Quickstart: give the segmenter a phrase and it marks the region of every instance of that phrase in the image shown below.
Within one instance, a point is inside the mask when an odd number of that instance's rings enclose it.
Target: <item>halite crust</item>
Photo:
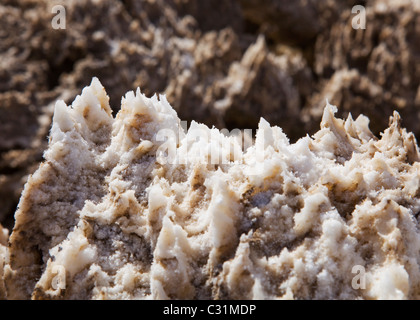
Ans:
[[[35,171],[41,162],[55,101],[62,98],[68,104],[95,74],[106,87],[114,111],[118,111],[120,96],[139,85],[144,93],[164,92],[182,120],[194,120],[221,128],[255,128],[261,115],[273,125],[279,125],[293,142],[307,132],[312,134],[318,130],[326,99],[339,106],[339,116],[350,112],[354,115],[364,114],[371,119],[370,129],[376,134],[386,129],[389,114],[395,109],[402,115],[404,126],[418,136],[420,132],[420,63],[419,0],[366,0],[366,21],[371,22],[366,30],[352,29],[352,6],[364,4],[355,0],[298,0],[292,1],[262,0],[173,0],[133,0],[69,1],[65,3],[67,23],[77,27],[59,31],[51,28],[52,6],[64,3],[56,0],[3,0],[0,4],[0,30],[4,30],[0,47],[0,136],[8,138],[0,139],[0,223],[9,228],[13,225],[13,215],[27,176]],[[258,38],[261,33],[267,38],[266,44]]]
[[[7,253],[7,248],[8,230],[2,227],[1,223],[0,225],[0,300],[5,299],[6,297],[6,290],[4,284],[3,276],[4,270],[5,260]]]
[[[107,95],[99,80],[95,78],[69,108],[62,102],[57,102],[45,161],[29,179],[22,194],[6,259],[4,277],[8,299],[24,298],[99,299],[356,299],[420,298],[420,241],[418,227],[420,169],[418,148],[414,136],[401,127],[398,113],[394,113],[388,128],[378,140],[368,128],[368,119],[360,115],[355,121],[350,116],[344,121],[334,117],[335,107],[329,105],[325,108],[320,129],[313,137],[305,136],[292,145],[279,127],[272,127],[261,118],[255,143],[232,161],[216,164],[209,163],[210,151],[219,146],[226,160],[233,160],[233,151],[241,147],[237,138],[224,135],[216,129],[193,122],[187,133],[180,128],[180,120],[164,96],[147,98],[140,91],[127,93],[122,100],[121,111],[113,118]],[[180,157],[178,164],[166,163],[158,152],[165,142],[157,137],[158,132],[169,129],[179,134],[176,144]],[[352,288],[353,267],[359,265],[366,269],[366,289]],[[65,269],[65,289],[56,289],[57,267]],[[195,139],[196,129],[211,135],[212,140]]]

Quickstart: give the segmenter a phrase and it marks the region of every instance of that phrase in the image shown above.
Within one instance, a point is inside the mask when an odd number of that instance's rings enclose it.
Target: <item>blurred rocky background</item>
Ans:
[[[260,116],[283,129],[292,141],[317,131],[326,100],[339,107],[339,116],[346,117],[350,111],[355,119],[361,112],[371,118],[370,127],[378,136],[385,128],[394,109],[401,113],[404,127],[420,136],[420,0],[176,0],[79,0],[59,1],[37,0],[0,0],[0,223],[10,229],[13,225],[13,218],[25,180],[39,165],[46,147],[54,104],[58,98],[69,104],[94,75],[98,77],[108,92],[113,109],[117,113],[122,95],[138,87],[148,96],[158,93],[164,94],[183,120],[193,120],[221,128],[256,129]],[[66,29],[53,29],[51,23],[54,16],[51,9],[59,3],[66,9]],[[353,5],[363,5],[366,9],[366,29],[352,29]]]

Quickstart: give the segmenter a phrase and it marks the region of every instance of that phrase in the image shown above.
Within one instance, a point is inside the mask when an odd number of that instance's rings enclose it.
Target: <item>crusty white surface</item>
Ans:
[[[362,116],[344,121],[334,117],[335,107],[329,105],[325,108],[320,130],[312,137],[306,136],[292,145],[280,128],[271,126],[261,118],[255,144],[242,153],[237,138],[225,136],[216,130],[194,122],[187,133],[182,130],[177,115],[163,96],[148,99],[139,92],[129,92],[122,100],[121,112],[113,119],[105,91],[96,78],[68,108],[63,102],[57,102],[45,161],[26,184],[16,215],[16,224],[11,237],[5,276],[8,298],[121,299],[363,299],[418,298],[420,294],[420,242],[418,225],[420,174],[419,154],[414,136],[400,127],[399,115],[395,113],[380,140],[374,137],[368,127],[368,119]],[[156,136],[164,128],[180,134],[176,147],[178,163],[170,163],[159,152],[166,142]],[[354,289],[352,268],[359,265],[366,269],[366,289]],[[66,288],[62,290],[52,287],[58,265],[66,271]],[[225,164],[209,164],[210,151],[219,148]],[[197,132],[212,139],[197,139]]]

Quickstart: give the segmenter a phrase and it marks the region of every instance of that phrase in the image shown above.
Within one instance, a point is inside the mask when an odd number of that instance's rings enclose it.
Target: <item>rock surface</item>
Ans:
[[[414,135],[401,127],[399,114],[395,112],[381,138],[376,138],[369,129],[367,117],[360,116],[354,121],[350,115],[345,122],[333,116],[337,109],[329,104],[324,110],[320,130],[312,137],[307,136],[291,144],[281,129],[261,119],[254,144],[242,151],[241,140],[193,121],[185,132],[177,115],[164,96],[148,98],[139,91],[125,94],[119,113],[114,118],[105,91],[97,79],[68,107],[63,101],[57,102],[45,160],[28,181],[19,204],[4,271],[8,299],[61,299],[298,299],[399,299],[420,297],[420,236],[417,217],[420,210],[420,170],[419,153]],[[354,288],[355,267],[365,270],[364,288]]]
[[[6,299],[6,289],[4,283],[4,278],[3,276],[4,272],[4,268],[6,261],[7,252],[8,240],[8,230],[4,228],[0,224],[0,300]]]
[[[167,1],[161,0],[120,1],[114,0],[66,2],[66,30],[54,30],[51,26],[53,6],[61,1],[7,0],[0,4],[0,160],[0,221],[11,229],[14,223],[12,218],[21,192],[28,175],[38,166],[47,145],[46,137],[50,127],[54,100],[62,98],[69,104],[82,88],[90,83],[92,76],[98,77],[108,89],[111,107],[114,113],[119,110],[121,97],[128,90],[141,86],[145,94],[165,93],[182,119],[200,121],[210,126],[215,125],[219,128],[257,128],[258,118],[267,112],[266,118],[283,123],[283,128],[297,134],[299,119],[297,113],[310,88],[311,72],[301,53],[273,54],[263,38],[245,31],[241,6],[234,0]]]
[[[62,98],[68,105],[85,85],[96,75],[107,88],[113,115],[119,111],[121,95],[140,86],[145,94],[164,93],[181,120],[195,121],[219,128],[257,129],[260,117],[282,128],[292,142],[305,135],[316,133],[323,114],[326,100],[340,107],[336,116],[346,118],[350,111],[355,117],[363,113],[370,118],[370,131],[377,137],[388,127],[388,117],[397,109],[402,118],[401,124],[418,137],[420,133],[419,42],[420,0],[315,1],[235,0],[220,1],[214,0],[102,0],[98,1],[78,0],[65,3],[67,27],[64,31],[51,28],[52,6],[63,2],[46,0],[3,0],[0,5],[0,223],[11,231],[15,225],[14,214],[27,178],[38,168],[47,147],[55,101]],[[352,6],[356,4],[366,6],[367,30],[352,30]],[[71,204],[80,209],[83,203]],[[38,253],[34,257],[44,257],[45,253]],[[33,295],[32,287],[25,296]],[[102,197],[98,190],[95,197]],[[44,266],[41,262],[32,266]]]
[[[295,1],[213,0],[123,0],[78,0],[65,3],[67,28],[55,31],[51,26],[53,6],[62,2],[46,0],[3,0],[0,7],[0,222],[11,230],[14,223],[13,215],[27,177],[37,168],[46,147],[54,103],[58,98],[70,103],[82,88],[90,83],[92,77],[98,77],[107,88],[113,113],[119,112],[121,95],[140,86],[145,94],[163,93],[182,119],[190,122],[194,120],[219,128],[256,129],[261,116],[274,125],[279,125],[292,141],[317,131],[326,100],[340,107],[338,116],[366,114],[371,120],[371,129],[376,136],[386,128],[388,119],[395,108],[402,115],[404,125],[418,137],[420,133],[419,46],[419,1],[373,0],[362,1],[302,0]],[[352,7],[357,4],[366,6],[367,30],[352,30]]]
[[[306,111],[314,116],[308,119],[306,123],[314,125],[312,121],[318,119],[323,109],[326,97],[335,105],[340,105],[343,114],[350,112],[357,115],[362,113],[371,119],[371,130],[376,133],[383,131],[387,125],[387,118],[383,114],[390,114],[397,109],[403,119],[404,126],[419,136],[420,130],[420,20],[420,1],[379,0],[368,2],[366,9],[366,29],[362,31],[353,29],[351,23],[353,15],[349,9],[343,11],[341,17],[328,31],[321,34],[317,38],[315,48],[314,71],[320,79],[321,94],[314,98],[306,107]]]

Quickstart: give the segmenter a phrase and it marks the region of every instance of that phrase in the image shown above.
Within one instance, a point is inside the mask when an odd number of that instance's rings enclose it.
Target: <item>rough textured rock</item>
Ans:
[[[303,0],[289,1],[267,0],[239,0],[242,5],[245,17],[256,26],[257,26],[260,32],[277,42],[305,46],[312,42],[338,19],[342,11],[346,10],[356,4],[363,5],[365,1],[344,0],[340,1],[328,0]]]
[[[255,120],[263,116],[275,123],[283,123],[287,119],[294,119],[286,126],[289,133],[294,137],[300,136],[299,124],[301,124],[299,115],[301,106],[312,83],[311,73],[302,56],[299,52],[285,51],[280,55],[276,55],[268,51],[264,38],[260,37],[256,42],[248,48],[240,62],[236,62],[231,65],[227,76],[214,84],[212,103],[212,109],[218,113],[218,119],[224,119],[220,123],[219,128],[256,128],[257,124]]]
[[[346,119],[348,113],[368,115],[370,130],[377,136],[388,127],[388,118],[396,108],[402,117],[402,125],[420,136],[419,45],[419,1],[374,0],[362,1],[310,0],[306,1],[200,0],[128,0],[74,1],[66,2],[67,30],[51,29],[51,7],[61,2],[42,0],[2,0],[0,6],[0,222],[11,231],[15,222],[13,216],[27,177],[37,169],[48,144],[47,138],[56,99],[63,99],[68,105],[93,76],[98,77],[107,89],[113,114],[119,112],[121,97],[128,90],[140,86],[145,94],[164,93],[180,118],[189,122],[195,120],[211,127],[256,129],[261,115],[273,125],[279,125],[292,141],[318,131],[326,100],[340,107],[337,115]],[[204,284],[201,291],[193,293],[198,297],[229,297],[234,294],[235,276],[228,276],[242,264],[247,266],[243,273],[252,275],[237,292],[247,297],[254,297],[247,289],[260,278],[252,276],[269,268],[263,263],[255,264],[261,257],[254,251],[266,247],[273,239],[293,252],[290,259],[282,255],[280,271],[269,269],[268,274],[277,280],[281,271],[288,284],[279,289],[255,286],[255,298],[260,291],[271,297],[284,296],[286,286],[297,297],[316,297],[337,296],[333,291],[325,295],[308,288],[296,295],[300,283],[299,263],[287,266],[284,261],[295,261],[299,247],[325,246],[319,228],[304,237],[297,237],[286,230],[291,243],[253,233],[249,245],[249,261],[246,257],[246,244],[232,249],[239,260],[220,260],[227,267],[221,271],[221,265],[198,274],[196,283]],[[113,222],[107,222],[123,243],[153,243],[138,251],[124,251],[115,240],[102,239],[103,247],[93,240],[94,248],[116,247],[115,260],[107,267],[103,261],[96,270],[111,284],[93,284],[95,288],[105,287],[103,297],[121,297],[125,291],[128,297],[157,294],[148,281],[156,244],[148,238],[124,237],[132,231],[118,229]],[[10,288],[10,296],[55,296],[46,289],[54,269],[45,269],[51,248],[63,240],[45,226],[38,225],[44,207],[50,207],[52,199],[45,195],[46,202],[38,201],[40,218],[24,221],[20,218],[20,225],[35,224],[32,241],[42,247],[17,248],[26,241],[23,233],[16,229],[13,251],[27,250],[30,257],[12,263],[24,277]],[[109,172],[104,169],[93,181],[74,182],[70,177],[57,187],[58,195],[69,182],[78,187],[65,197],[54,199],[63,209],[62,217],[53,221],[51,225],[67,230],[77,225],[86,199],[98,204],[109,191],[89,188],[91,184],[102,185]],[[139,254],[143,250],[150,252],[144,264],[133,263],[134,268],[146,267],[139,289],[126,290],[118,287],[124,281],[111,272],[121,258],[125,265],[131,255]],[[347,185],[356,188],[358,197],[372,201],[373,216],[369,223],[378,221],[378,232],[383,236],[383,228],[379,212],[399,212],[394,204],[388,209],[379,209],[382,195],[390,193],[390,182],[384,182],[385,190],[375,189],[379,198],[364,184]],[[409,292],[401,289],[402,296],[417,297],[415,263],[409,251],[403,254],[400,246],[416,246],[407,240],[413,233],[402,234],[404,240],[395,250],[398,260],[410,276]],[[315,269],[306,270],[309,281],[329,284],[330,278],[348,284],[337,270],[330,270],[323,262],[314,261]],[[339,200],[332,204],[340,212],[354,212],[360,204],[346,193],[339,182],[337,188],[327,192],[329,200],[336,193]],[[353,30],[351,7],[355,4],[365,5],[367,10],[367,30]],[[250,190],[240,208],[247,217],[256,216],[251,225],[261,227],[264,219],[243,206],[258,207]],[[402,209],[401,221],[417,211],[416,195],[410,200],[395,201]],[[383,256],[368,257],[377,249],[365,244],[367,265],[371,275]],[[101,297],[98,292],[80,293],[78,287],[59,293],[65,297]],[[391,172],[399,182],[414,172],[416,163],[410,155],[408,171]],[[381,297],[377,288],[369,291],[348,293],[353,297]],[[345,148],[334,155],[344,154],[337,162],[350,164],[350,151]],[[201,269],[213,266],[202,252],[197,263]],[[276,193],[268,183],[268,193],[255,198],[264,203]],[[78,274],[84,284],[99,279],[92,270],[89,276]],[[383,137],[374,144],[380,154],[386,153],[384,143],[377,148],[378,141],[397,141]],[[400,182],[401,192],[408,192],[412,182]],[[382,263],[392,272],[402,270],[399,265]],[[285,208],[279,221],[289,221],[290,214]],[[398,128],[405,146],[411,138]],[[163,288],[169,296],[182,296],[178,292]],[[87,164],[89,178],[98,169]],[[302,203],[296,200],[293,214],[299,212]],[[190,175],[190,169],[180,166],[181,174]],[[301,254],[306,269],[311,258]],[[314,270],[322,265],[326,273],[319,275]],[[245,226],[236,227],[239,235],[248,230]],[[363,240],[351,231],[350,235],[360,244]],[[160,264],[175,263],[173,258],[161,260]],[[210,274],[215,283],[205,284]],[[69,167],[61,163],[62,169],[61,175]],[[279,253],[273,252],[266,257],[276,257]],[[34,287],[41,274],[43,280]],[[376,170],[373,164],[365,170]],[[90,236],[77,229],[90,241]],[[176,206],[171,199],[167,206]],[[51,185],[58,183],[51,177]],[[26,288],[25,277],[30,279]],[[83,196],[84,188],[90,192]]]
[[[417,66],[416,29],[417,2],[367,2],[369,27],[365,32],[351,29],[351,7],[355,1],[299,1],[284,3],[273,1],[258,2],[250,1],[224,1],[221,7],[211,0],[197,2],[191,1],[76,1],[66,4],[68,28],[64,30],[53,30],[50,25],[52,16],[50,9],[56,2],[24,0],[9,0],[0,5],[2,30],[0,79],[1,79],[0,97],[2,112],[0,135],[9,137],[1,142],[0,148],[10,160],[10,151],[17,156],[22,148],[36,155],[31,162],[15,157],[12,161],[29,164],[18,168],[3,160],[1,193],[9,195],[0,215],[2,221],[14,207],[26,176],[38,162],[45,147],[45,126],[48,128],[52,108],[45,107],[57,98],[64,98],[69,103],[81,87],[88,84],[92,76],[98,76],[108,89],[114,111],[118,111],[120,98],[128,88],[142,87],[145,93],[164,92],[181,117],[189,121],[195,120],[219,127],[242,127],[255,128],[261,115],[274,124],[280,125],[293,140],[315,129],[322,113],[326,95],[332,98],[332,102],[342,106],[340,113],[347,113],[351,108],[354,114],[366,113],[372,120],[372,129],[376,134],[385,128],[382,106],[388,116],[396,106],[405,119],[407,127],[417,133],[418,118],[411,115],[418,103],[417,72],[408,66]],[[256,35],[261,32],[270,39],[270,47],[262,46]],[[285,49],[284,43],[295,43],[298,47]],[[315,72],[321,81],[313,81],[311,72]],[[304,118],[299,112],[305,104]],[[303,117],[306,126],[300,125]],[[41,131],[40,123],[45,124]]]
[[[362,116],[344,121],[334,117],[335,107],[328,105],[324,111],[320,130],[312,137],[307,136],[291,144],[281,128],[269,125],[264,119],[260,121],[255,143],[245,150],[236,136],[225,136],[217,129],[193,122],[186,133],[181,127],[179,118],[163,96],[148,98],[139,92],[127,92],[118,114],[114,118],[104,89],[96,78],[68,108],[62,100],[56,104],[51,132],[44,162],[28,180],[19,205],[5,269],[5,280],[8,298],[121,299],[145,298],[164,299],[249,299],[277,298],[312,299],[351,299],[420,298],[420,236],[417,217],[420,210],[419,153],[414,135],[401,127],[399,114],[395,112],[381,138],[376,138],[369,129],[367,117]],[[352,287],[355,265],[366,269],[366,288],[357,290]],[[219,151],[218,161],[209,161]],[[66,284],[61,290],[57,283]]]
[[[280,125],[293,136],[299,125],[298,111],[306,100],[311,79],[311,72],[301,54],[272,53],[257,34],[250,34],[245,31],[245,22],[239,2],[206,0],[200,1],[120,1],[116,0],[96,1],[79,0],[65,3],[67,28],[63,30],[54,30],[51,26],[53,4],[63,4],[59,1],[7,0],[0,4],[0,124],[0,192],[1,196],[0,221],[9,227],[13,226],[12,216],[27,177],[39,163],[46,146],[46,136],[51,122],[52,110],[51,103],[61,98],[70,103],[82,87],[87,86],[94,75],[108,88],[111,107],[114,113],[119,109],[121,96],[128,90],[141,86],[145,94],[165,93],[182,119],[199,121],[211,126],[237,128],[246,125],[250,128],[256,128],[260,116],[267,112],[266,118]]]
[[[371,118],[372,130],[376,133],[385,129],[387,125],[387,120],[384,114],[391,114],[394,110],[398,110],[404,120],[404,125],[418,135],[420,131],[420,45],[420,17],[420,1],[405,1],[387,0],[385,1],[369,1],[366,10],[366,30],[356,30],[352,28],[351,20],[353,16],[350,8],[344,10],[341,17],[328,31],[319,35],[316,41],[314,70],[321,80],[321,99],[316,98],[307,105],[307,112],[318,116],[322,113],[325,97],[329,97],[332,103],[342,106],[341,114],[345,114],[351,111],[355,116],[362,113]]]
[[[6,298],[6,289],[5,289],[3,276],[4,270],[4,266],[6,262],[7,251],[8,239],[8,230],[3,228],[0,224],[0,300],[2,300]]]

